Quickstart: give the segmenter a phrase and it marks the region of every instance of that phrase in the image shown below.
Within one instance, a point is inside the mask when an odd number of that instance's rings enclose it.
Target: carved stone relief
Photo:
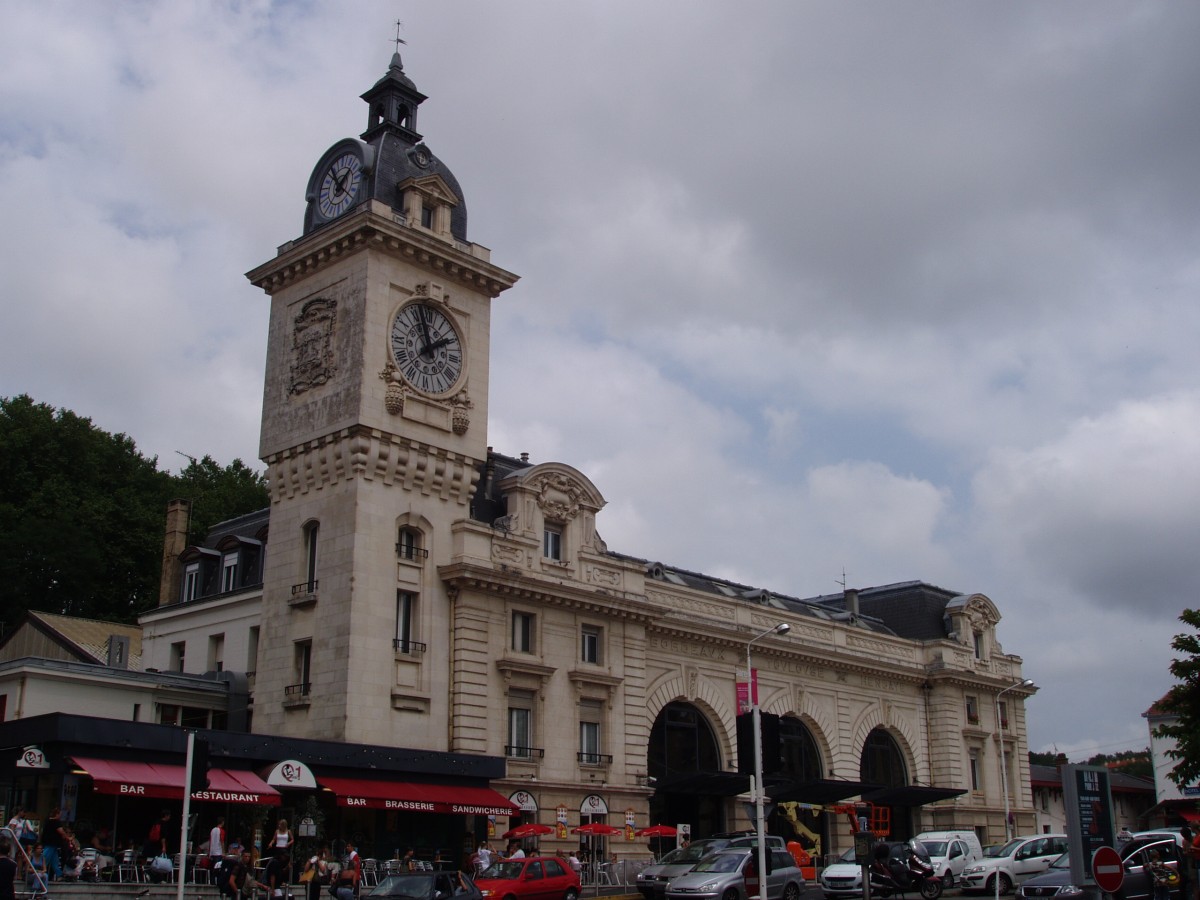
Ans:
[[[582,487],[563,473],[550,473],[539,477],[533,485],[537,491],[537,502],[546,518],[559,521],[569,521],[579,513],[579,501],[584,492]]]
[[[336,361],[333,346],[337,304],[335,300],[324,298],[316,298],[305,303],[293,321],[292,346],[289,392],[294,395],[299,394],[328,382],[337,371]]]

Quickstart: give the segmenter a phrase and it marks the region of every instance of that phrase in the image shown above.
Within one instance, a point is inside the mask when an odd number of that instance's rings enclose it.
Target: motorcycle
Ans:
[[[892,854],[892,848],[884,843],[877,848],[875,859],[870,868],[870,883],[872,896],[885,900],[895,894],[903,896],[906,892],[917,890],[924,900],[938,900],[943,891],[942,880],[936,875],[928,853],[920,842],[914,839],[905,844],[899,852],[899,857]]]

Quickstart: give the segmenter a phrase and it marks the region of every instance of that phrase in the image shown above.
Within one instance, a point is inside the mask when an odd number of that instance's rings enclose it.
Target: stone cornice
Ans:
[[[477,245],[446,241],[397,219],[385,205],[371,201],[341,220],[319,229],[302,238],[282,246],[275,258],[245,274],[251,283],[272,295],[300,278],[306,278],[346,256],[367,249],[374,249],[402,259],[410,259],[448,279],[452,279],[494,297],[515,284],[519,277],[492,264],[474,253],[487,253]]]
[[[547,605],[576,609],[639,622],[646,624],[658,618],[659,611],[647,608],[643,598],[621,593],[610,593],[585,585],[577,585],[557,580],[546,579],[503,565],[497,570],[469,562],[453,562],[438,568],[439,575],[446,585],[462,591],[470,590],[539,602]]]
[[[360,425],[337,431],[265,457],[270,493],[275,501],[343,480],[361,478],[399,485],[426,495],[435,495],[465,506],[470,502],[478,476],[477,461],[471,457]]]

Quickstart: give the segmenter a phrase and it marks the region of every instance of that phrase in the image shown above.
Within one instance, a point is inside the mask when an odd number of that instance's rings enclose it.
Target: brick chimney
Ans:
[[[178,601],[181,587],[182,567],[179,557],[188,546],[188,532],[190,517],[190,501],[183,499],[176,499],[169,502],[167,510],[160,587],[159,605],[167,605]]]

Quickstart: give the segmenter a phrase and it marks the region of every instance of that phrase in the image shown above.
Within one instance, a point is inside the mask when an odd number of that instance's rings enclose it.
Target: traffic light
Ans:
[[[193,747],[191,777],[189,785],[189,794],[193,794],[199,791],[206,791],[209,787],[208,771],[209,767],[209,743],[206,739],[195,738]]]

